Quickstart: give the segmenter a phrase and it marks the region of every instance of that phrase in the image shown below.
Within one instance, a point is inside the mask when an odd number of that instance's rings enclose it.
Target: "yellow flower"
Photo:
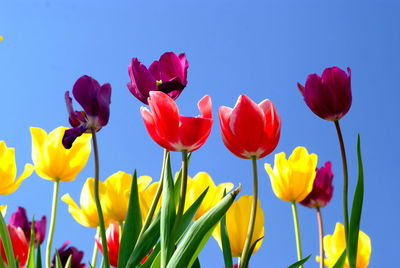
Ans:
[[[243,195],[238,200],[234,202],[228,210],[226,214],[226,227],[230,243],[233,258],[234,257],[240,257],[241,253],[242,253],[247,234],[248,226],[250,219],[250,213],[253,196]],[[254,229],[251,245],[252,245],[260,238],[264,237],[264,215],[262,210],[260,206],[260,202],[258,199],[256,219]],[[213,236],[217,241],[222,250],[220,227],[219,223],[213,231]],[[262,238],[257,244],[254,249],[253,254],[261,247],[262,242]]]
[[[148,187],[142,191],[139,192],[139,198],[141,210],[142,220],[144,222],[146,218],[150,208],[151,204],[156,193],[158,188],[159,182],[155,182],[151,184]],[[156,214],[160,207],[161,201],[161,197],[157,205],[155,212],[153,216],[156,215]]]
[[[208,191],[201,204],[195,216],[194,215],[194,220],[198,219],[218,203],[223,197],[224,189],[228,192],[233,188],[233,183],[223,183],[216,186],[214,182],[209,174],[205,172],[199,172],[192,178],[188,177],[187,191],[186,198],[185,207],[185,211],[191,206],[204,191],[208,186]]]
[[[101,201],[104,215],[117,222],[125,221],[128,208],[129,200],[131,189],[132,181],[132,177],[130,174],[120,171],[113,174],[105,180],[104,185],[106,188],[106,194],[102,197]],[[152,178],[148,176],[142,176],[138,178],[138,189],[139,195],[143,192],[150,183]]]
[[[22,182],[24,180],[32,174],[34,167],[30,164],[26,164],[22,173],[17,179],[15,179],[17,174],[15,158],[15,152],[14,148],[8,148],[4,141],[0,141],[0,195],[7,195],[15,192]]]
[[[85,183],[82,189],[80,197],[80,204],[81,208],[76,204],[69,194],[66,194],[62,196],[61,200],[68,204],[68,211],[78,223],[86,227],[96,227],[99,225],[99,221],[96,207],[94,199],[94,178],[88,178]],[[100,199],[105,195],[106,189],[103,183],[99,181],[99,189]],[[104,217],[105,223],[107,227],[109,220],[107,217]]]
[[[5,217],[7,209],[7,205],[0,205],[0,211],[3,217]]]
[[[76,139],[71,149],[65,149],[62,144],[62,140],[64,133],[67,128],[63,127],[58,127],[48,134],[41,128],[32,127],[30,128],[32,139],[32,157],[35,167],[36,173],[41,177],[49,180],[72,181],[84,167],[86,164],[90,154],[91,148],[90,142],[91,136],[90,134],[84,134]]]
[[[345,249],[345,241],[344,226],[340,223],[336,223],[335,229],[333,234],[324,236],[323,241],[325,249],[325,253],[326,257],[324,261],[325,265],[329,267],[329,268],[333,267]],[[371,252],[371,241],[368,235],[361,231],[359,231],[358,250],[357,255],[357,259],[356,268],[364,268],[368,266],[370,258]],[[346,258],[346,262],[343,268],[349,268],[348,260]],[[320,256],[315,257],[319,263],[320,261]]]
[[[299,202],[306,198],[312,189],[316,173],[317,162],[318,158],[316,154],[308,154],[307,148],[301,147],[296,147],[288,159],[287,160],[284,151],[275,155],[274,169],[271,168],[270,164],[266,163],[265,168],[270,178],[272,188],[276,196],[284,201],[293,202]]]

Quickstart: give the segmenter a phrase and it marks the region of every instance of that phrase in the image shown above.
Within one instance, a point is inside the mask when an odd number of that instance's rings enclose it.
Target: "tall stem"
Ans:
[[[348,171],[346,154],[344,142],[341,130],[339,123],[339,121],[334,121],[339,141],[342,159],[343,171],[343,176],[344,180],[343,185],[343,202],[344,224],[346,244],[347,246],[348,238],[349,221],[348,210]]]
[[[296,239],[297,254],[298,260],[301,260],[302,258],[302,254],[301,241],[299,224],[297,210],[296,203],[294,200],[292,203],[292,211],[294,223]],[[299,267],[303,268],[303,264]]]
[[[165,169],[166,163],[166,159],[169,152],[167,149],[164,149],[163,159],[161,172],[158,187],[155,195],[150,206],[149,210],[144,223],[141,230],[137,240],[137,244],[140,240],[140,239],[150,224],[154,215],[157,206],[160,198],[161,196],[163,185],[163,180]]]
[[[53,194],[52,207],[50,224],[49,233],[47,240],[46,253],[46,268],[50,268],[51,264],[51,255],[52,245],[55,227],[58,200],[59,184],[59,180],[57,177],[54,182]]]
[[[188,166],[188,154],[186,150],[182,150],[182,177],[180,191],[180,197],[178,205],[177,215],[175,221],[173,229],[172,229],[175,234],[177,233],[177,229],[179,228],[180,222],[184,211],[186,195],[187,186]]]
[[[98,249],[98,247],[96,242],[95,240],[94,244],[92,256],[91,262],[91,266],[95,268],[97,263]],[[99,234],[99,228],[96,228],[96,236],[95,234],[96,238]]]
[[[257,162],[257,158],[253,155],[251,159],[252,160],[253,180],[253,196],[250,217],[247,234],[243,250],[240,259],[240,268],[247,268],[243,266],[246,264],[244,263],[248,263],[248,259],[250,258],[250,253],[251,255],[250,249],[253,236],[254,229],[256,218],[257,207],[258,197],[258,181]]]
[[[91,128],[93,147],[94,152],[95,172],[94,194],[94,198],[98,214],[100,231],[101,241],[102,241],[103,255],[105,267],[108,268],[110,267],[108,253],[108,249],[106,236],[104,219],[100,201],[99,188],[99,158],[97,140],[96,134],[96,130],[93,128]]]
[[[323,227],[322,216],[321,211],[319,207],[317,207],[317,216],[318,220],[319,234],[320,252],[320,256],[321,260],[320,263],[320,268],[324,268],[324,251],[323,238],[324,234],[323,231]]]

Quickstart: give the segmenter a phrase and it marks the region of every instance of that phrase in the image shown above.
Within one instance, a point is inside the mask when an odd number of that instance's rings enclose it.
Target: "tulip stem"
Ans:
[[[250,215],[250,219],[248,227],[247,234],[243,250],[240,259],[240,268],[247,268],[243,266],[250,261],[247,260],[250,258],[252,252],[250,252],[251,244],[253,236],[255,223],[256,219],[257,206],[258,198],[258,179],[257,164],[257,160],[256,156],[252,156],[251,161],[252,159],[253,181],[253,195],[251,211]]]
[[[163,159],[161,172],[158,187],[155,195],[150,206],[149,210],[144,223],[141,230],[137,240],[136,244],[138,244],[143,234],[146,230],[150,224],[154,215],[157,206],[160,198],[161,196],[163,185],[163,180],[165,169],[166,163],[166,159],[169,152],[167,149],[164,149]]]
[[[90,128],[92,136],[92,140],[94,153],[95,171],[94,195],[94,198],[97,210],[99,221],[99,227],[102,244],[103,252],[104,263],[106,268],[109,268],[110,266],[108,253],[108,249],[106,236],[104,219],[100,201],[99,190],[99,157],[97,139],[96,135],[96,131],[94,128]]]
[[[177,214],[175,220],[174,225],[172,229],[173,230],[173,234],[176,235],[178,231],[179,225],[180,225],[182,216],[184,211],[186,195],[187,186],[188,168],[188,154],[186,150],[182,150],[182,177],[180,191],[180,196],[178,206]]]
[[[95,240],[94,244],[92,256],[91,263],[91,267],[94,267],[95,268],[97,263],[98,249],[98,247],[96,242]],[[95,237],[97,237],[99,234],[99,228],[96,229],[96,233]]]
[[[59,180],[57,177],[54,182],[53,194],[52,207],[51,218],[50,223],[49,234],[47,239],[46,254],[46,268],[50,268],[51,266],[51,255],[52,245],[54,233],[56,218],[58,200],[59,184]]]
[[[317,207],[317,216],[318,222],[319,234],[320,252],[320,268],[324,268],[324,251],[323,238],[324,234],[323,231],[323,227],[322,216],[321,211],[319,207]]]
[[[346,154],[344,142],[338,119],[334,121],[339,141],[342,159],[343,171],[343,176],[344,180],[343,185],[343,203],[344,223],[346,244],[347,246],[348,238],[349,221],[348,210],[348,171]]]
[[[296,239],[297,253],[298,260],[302,260],[302,252],[301,243],[300,232],[298,216],[296,203],[294,200],[292,203],[292,210],[294,223],[295,233]],[[303,268],[303,264],[299,267]]]

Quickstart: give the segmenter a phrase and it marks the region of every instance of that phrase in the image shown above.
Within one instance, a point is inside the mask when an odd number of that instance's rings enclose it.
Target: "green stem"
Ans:
[[[46,268],[50,268],[51,266],[51,255],[52,245],[55,227],[56,218],[58,201],[59,183],[60,182],[58,178],[56,178],[54,182],[53,195],[52,204],[52,208],[50,224],[49,232],[47,240],[46,251]]]
[[[95,241],[93,249],[92,257],[91,262],[91,266],[95,268],[97,264],[98,248],[96,241]],[[96,228],[96,233],[95,237],[97,238],[99,234],[99,228]]]
[[[292,210],[294,223],[296,239],[297,253],[298,260],[302,260],[303,259],[302,254],[301,242],[299,224],[297,210],[296,203],[294,200],[292,203]],[[303,268],[303,264],[299,267]]]
[[[8,267],[12,268],[16,266],[13,249],[11,239],[8,230],[7,225],[1,212],[0,215],[0,235],[2,242],[3,240],[3,245],[6,256]],[[2,259],[3,258],[0,258],[0,262],[3,264]],[[6,266],[4,264],[3,267]]]
[[[317,207],[317,216],[318,220],[319,234],[320,252],[320,257],[321,259],[320,264],[320,268],[324,268],[324,253],[323,236],[324,236],[323,229],[323,224],[321,211],[319,207]]]
[[[104,263],[106,268],[109,268],[110,266],[108,254],[108,249],[106,235],[104,219],[100,201],[99,188],[99,158],[97,140],[96,134],[96,130],[93,128],[91,128],[93,147],[94,152],[95,172],[94,194],[94,198],[98,214],[99,221],[100,233],[102,243],[103,253]]]
[[[240,268],[245,268],[247,267],[242,267],[247,263],[249,258],[251,253],[250,250],[254,229],[256,218],[257,207],[258,197],[258,180],[257,163],[257,159],[254,155],[252,157],[253,181],[253,195],[251,211],[247,234],[243,250],[240,259]]]
[[[167,149],[164,149],[163,159],[161,173],[157,190],[155,195],[150,206],[149,210],[144,223],[138,237],[137,242],[137,244],[140,240],[143,234],[146,230],[150,224],[154,215],[157,206],[160,198],[161,196],[163,185],[163,180],[166,164],[166,159],[169,152]]]
[[[348,171],[346,154],[344,142],[341,130],[339,123],[339,121],[334,121],[339,141],[342,159],[343,171],[343,176],[344,180],[343,185],[343,202],[344,224],[346,244],[347,246],[348,240],[349,218],[348,213]]]
[[[180,196],[178,206],[177,214],[175,220],[174,225],[172,229],[174,234],[176,234],[178,230],[184,210],[185,204],[187,186],[188,168],[188,154],[186,150],[182,150],[182,178],[180,192]]]

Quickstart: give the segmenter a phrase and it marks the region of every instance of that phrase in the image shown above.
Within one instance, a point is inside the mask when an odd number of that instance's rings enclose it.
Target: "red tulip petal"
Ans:
[[[200,111],[201,116],[205,118],[212,118],[212,104],[210,96],[206,95],[198,102],[198,107]]]
[[[281,125],[281,121],[274,104],[270,100],[266,99],[259,104],[259,107],[263,110],[265,117],[265,124],[263,141],[261,146],[262,150],[257,158],[262,158],[271,153],[276,147],[279,141]]]
[[[178,144],[172,145],[179,151],[184,149],[190,152],[195,150],[199,148],[203,145],[210,134],[213,120],[208,118],[194,117],[190,117],[180,116],[180,123],[179,134],[180,140]]]

